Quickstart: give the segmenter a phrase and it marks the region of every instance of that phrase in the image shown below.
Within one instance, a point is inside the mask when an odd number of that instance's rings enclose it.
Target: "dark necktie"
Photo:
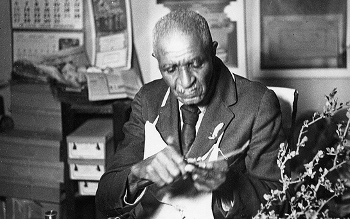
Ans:
[[[196,134],[196,129],[195,127],[198,120],[199,115],[200,111],[197,106],[193,105],[182,105],[181,108],[183,124],[181,135],[183,154],[185,155],[188,151],[192,144],[195,138]]]

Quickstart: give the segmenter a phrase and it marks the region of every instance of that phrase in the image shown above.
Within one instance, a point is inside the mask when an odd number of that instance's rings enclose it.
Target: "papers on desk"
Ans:
[[[88,73],[86,74],[88,89],[88,97],[89,101],[93,101],[114,99],[118,99],[129,98],[133,99],[136,94],[141,87],[142,83],[140,79],[133,70],[127,71],[117,71],[112,74],[98,73]]]

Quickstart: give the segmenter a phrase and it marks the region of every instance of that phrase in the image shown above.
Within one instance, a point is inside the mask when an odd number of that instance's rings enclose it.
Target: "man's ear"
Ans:
[[[216,51],[218,46],[218,42],[217,41],[213,41],[212,44],[212,53],[214,57],[216,55]]]

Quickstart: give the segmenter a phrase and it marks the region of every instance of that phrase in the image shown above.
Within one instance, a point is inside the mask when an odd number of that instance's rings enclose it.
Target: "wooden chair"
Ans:
[[[297,90],[293,88],[282,87],[278,87],[268,86],[269,89],[274,91],[277,96],[279,100],[282,114],[282,123],[283,129],[287,139],[288,143],[292,145],[293,143],[292,138],[293,140],[293,135],[295,127],[296,116],[297,110],[298,94],[298,90]]]

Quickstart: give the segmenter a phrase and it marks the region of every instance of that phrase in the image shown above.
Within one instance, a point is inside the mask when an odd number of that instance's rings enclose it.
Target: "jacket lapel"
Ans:
[[[207,153],[217,141],[219,136],[224,132],[228,125],[234,117],[234,114],[230,111],[228,107],[221,103],[217,103],[217,105],[213,105],[207,108],[201,124],[194,142],[187,155],[187,157],[200,157]],[[213,136],[215,128],[221,125],[219,124],[223,122],[223,127]]]
[[[174,95],[170,94],[168,97],[164,106],[161,106],[159,113],[159,118],[157,123],[156,126],[164,141],[169,141],[167,140],[171,139],[171,142],[166,142],[174,146],[175,149],[179,152],[181,151],[180,144],[179,117],[178,102]]]
[[[230,106],[236,103],[237,99],[237,94],[236,85],[233,77],[230,71],[223,65],[221,61],[217,60],[217,64],[216,69],[218,69],[218,80],[216,90],[214,94],[211,102],[207,108],[200,126],[195,140],[187,155],[187,157],[197,158],[202,156],[208,152],[217,141],[219,136],[224,132],[235,116],[233,112],[231,111]],[[219,130],[217,134],[213,132],[218,125],[220,127],[219,123],[223,123],[223,127]],[[214,137],[213,134],[216,134]]]

